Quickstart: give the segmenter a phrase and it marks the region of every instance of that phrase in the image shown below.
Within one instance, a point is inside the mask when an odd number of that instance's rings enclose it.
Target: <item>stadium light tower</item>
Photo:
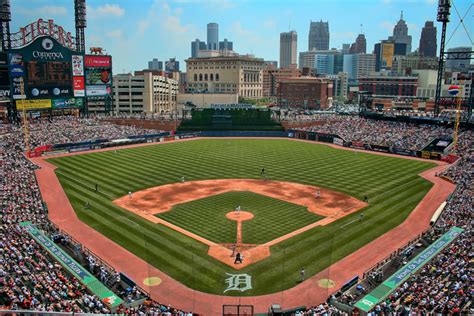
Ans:
[[[0,0],[0,29],[2,45],[1,46],[2,51],[5,52],[11,48],[10,26],[11,16],[10,5],[10,1],[8,0]]]
[[[87,25],[86,18],[86,0],[74,0],[75,19],[76,37],[76,51],[84,53],[85,51],[85,33],[84,31]]]
[[[449,21],[450,14],[451,0],[439,0],[438,5],[437,21],[443,23],[442,26],[440,49],[437,80],[435,100],[435,115],[439,114],[440,99],[442,86],[442,82],[444,70],[445,46],[445,41],[447,24]]]

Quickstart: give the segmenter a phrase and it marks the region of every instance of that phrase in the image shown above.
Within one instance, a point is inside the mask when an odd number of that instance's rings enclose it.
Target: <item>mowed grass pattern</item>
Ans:
[[[157,216],[207,239],[219,243],[236,243],[237,221],[226,219],[226,213],[234,212],[237,205],[241,205],[241,210],[251,212],[255,218],[242,222],[242,241],[246,244],[262,244],[320,220],[324,217],[310,212],[305,207],[284,201],[275,199],[252,192],[232,191],[174,206],[171,211],[159,214]]]
[[[178,182],[183,175],[189,180],[232,178],[259,178],[261,167],[265,168],[269,179],[321,186],[348,194],[360,199],[368,195],[370,205],[363,209],[365,220],[340,227],[354,221],[359,215],[359,211],[324,227],[317,227],[270,248],[273,256],[238,271],[251,274],[253,289],[242,293],[229,291],[225,295],[256,295],[275,292],[295,286],[299,276],[299,269],[304,265],[308,277],[320,271],[401,223],[430,189],[432,184],[417,175],[421,171],[434,167],[434,163],[335,149],[328,146],[287,140],[235,139],[206,139],[155,145],[88,154],[47,159],[59,167],[56,172],[79,218],[90,226],[189,287],[205,292],[223,294],[225,287],[226,272],[231,273],[236,271],[208,256],[206,247],[192,239],[161,225],[155,225],[113,204],[112,200],[133,191],[170,183]],[[86,202],[91,204],[91,210],[83,210]],[[94,192],[95,183],[99,185],[99,192]]]

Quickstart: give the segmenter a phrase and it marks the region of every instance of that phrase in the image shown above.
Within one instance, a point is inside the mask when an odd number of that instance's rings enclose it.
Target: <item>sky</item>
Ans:
[[[219,40],[226,38],[233,42],[235,51],[241,54],[251,54],[266,60],[279,60],[279,34],[290,29],[298,33],[298,52],[308,50],[308,37],[310,21],[328,21],[330,32],[330,47],[341,48],[343,43],[352,43],[360,32],[361,28],[367,39],[367,51],[371,52],[375,43],[390,36],[402,10],[412,38],[412,50],[418,49],[421,30],[426,20],[434,20],[438,30],[438,51],[441,29],[441,24],[436,22],[437,0],[87,0],[86,47],[103,47],[107,53],[113,56],[114,73],[129,72],[146,68],[150,59],[166,60],[175,56],[180,62],[180,70],[185,71],[185,59],[191,56],[191,41],[197,38],[206,42],[206,23],[215,22],[219,24]],[[11,33],[18,32],[20,28],[40,18],[53,20],[74,35],[74,0],[12,0],[11,5],[12,14]],[[447,29],[447,47],[472,46],[472,42],[466,33],[454,8],[451,9],[451,21]],[[472,0],[452,0],[461,17],[468,12],[464,20],[470,36],[474,39],[474,5]]]

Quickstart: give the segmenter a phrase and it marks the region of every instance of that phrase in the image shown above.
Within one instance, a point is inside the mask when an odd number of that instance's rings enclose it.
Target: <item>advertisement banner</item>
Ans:
[[[52,108],[55,109],[59,109],[78,108],[82,108],[84,105],[84,100],[81,98],[67,98],[65,99],[56,99],[52,100]]]
[[[365,149],[364,144],[364,143],[356,141],[353,141],[351,144],[351,146],[352,148]]]
[[[90,55],[86,55],[84,61],[85,68],[86,67],[109,67],[109,69],[112,65],[110,56],[102,56]]]
[[[412,150],[404,149],[400,148],[392,147],[390,151],[393,153],[401,155],[410,156],[416,157],[417,156],[417,152]]]
[[[89,86],[90,85],[86,86],[86,96],[90,97],[101,96],[106,96],[110,94],[111,93],[111,89],[110,86],[102,85],[93,85]]]
[[[23,57],[21,54],[13,53],[9,53],[8,55],[9,67],[10,77],[14,78],[15,77],[21,77],[25,75]]]
[[[370,145],[371,149],[371,150],[381,152],[389,153],[390,151],[388,146],[374,145]]]
[[[110,85],[111,83],[111,68],[98,67],[96,68],[92,68],[86,69],[85,74],[86,72],[86,84],[89,85]]]
[[[82,77],[73,77],[73,84],[74,96],[77,97],[85,97],[85,86],[84,77],[80,76]]]
[[[334,144],[341,146],[343,146],[343,140],[339,138],[334,138],[333,141]]]
[[[12,98],[16,100],[25,98],[26,96],[21,94],[21,87],[23,78],[21,77],[13,77],[15,78],[11,78],[11,84]]]
[[[9,72],[7,68],[5,67],[1,67],[0,65],[0,99],[5,98],[10,98],[11,92],[10,87]]]
[[[30,222],[21,222],[20,225],[33,239],[70,273],[89,289],[93,294],[97,296],[110,308],[115,308],[119,306],[123,303],[123,300],[114,293],[97,279],[85,268],[71,257],[61,248],[39,230]]]
[[[51,99],[38,99],[36,100],[17,100],[16,102],[16,106],[17,110],[21,110],[26,109],[24,110],[43,109],[47,109],[51,108],[52,104]]]
[[[81,55],[72,55],[72,70],[73,76],[83,76],[84,74],[84,65],[83,56]]]

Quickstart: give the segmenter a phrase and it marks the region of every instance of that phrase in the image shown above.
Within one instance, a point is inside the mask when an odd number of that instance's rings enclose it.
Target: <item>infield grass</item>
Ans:
[[[47,159],[57,166],[56,173],[69,199],[80,219],[95,229],[187,286],[197,290],[222,295],[226,285],[224,281],[226,272],[233,273],[233,269],[207,255],[207,247],[193,239],[161,225],[156,225],[113,204],[112,200],[138,190],[165,184],[179,182],[182,175],[188,180],[248,178],[259,178],[263,167],[271,180],[294,182],[325,187],[348,194],[360,199],[368,195],[369,206],[324,227],[317,227],[271,247],[271,257],[238,271],[251,275],[253,289],[242,293],[229,291],[225,295],[256,295],[276,292],[295,286],[299,277],[299,269],[304,266],[308,278],[401,223],[430,189],[432,184],[417,174],[432,167],[434,163],[362,153],[336,149],[323,145],[282,140],[242,139],[207,139],[171,143],[118,150]],[[204,226],[203,231],[215,229],[216,222],[200,220],[199,225]],[[292,224],[285,221],[274,225],[275,229]],[[363,222],[355,221],[363,210],[365,216]],[[92,204],[89,210],[83,209],[86,202]],[[96,183],[99,187],[99,192],[93,191]]]
[[[255,218],[242,222],[242,241],[246,244],[262,244],[272,240],[322,219],[324,217],[310,212],[302,206],[265,196],[253,192],[231,191],[178,205],[168,212],[155,215],[161,218],[216,243],[236,243],[237,221],[226,219],[226,213],[233,212],[237,204],[241,206],[242,211],[247,211],[253,214]]]

